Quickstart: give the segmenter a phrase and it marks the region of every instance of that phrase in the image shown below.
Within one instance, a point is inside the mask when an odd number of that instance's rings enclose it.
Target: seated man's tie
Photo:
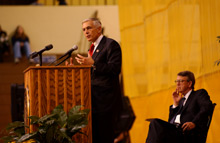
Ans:
[[[184,97],[182,97],[179,102],[179,109],[177,113],[175,115],[170,121],[170,123],[174,124],[174,122],[176,118],[176,116],[182,113],[183,105],[184,102],[186,98]]]

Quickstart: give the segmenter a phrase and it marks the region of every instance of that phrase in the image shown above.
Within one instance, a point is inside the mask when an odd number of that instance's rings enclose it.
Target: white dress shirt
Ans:
[[[183,106],[184,106],[188,98],[192,91],[191,89],[184,97],[185,97],[185,102],[184,100]],[[180,118],[181,114],[178,114],[176,117],[175,121],[173,122],[176,123],[180,124]],[[174,108],[175,108],[174,104],[173,107]]]
[[[93,53],[93,55],[95,51],[103,37],[102,33],[93,44],[94,44],[94,48]]]

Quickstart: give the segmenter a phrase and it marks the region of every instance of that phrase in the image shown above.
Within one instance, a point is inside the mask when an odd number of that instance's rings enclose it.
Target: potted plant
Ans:
[[[10,123],[6,129],[9,133],[8,135],[2,138],[3,139],[5,143],[8,142],[14,141],[17,143],[32,140],[38,143],[74,143],[73,138],[73,136],[77,133],[82,133],[81,130],[83,128],[88,124],[88,119],[89,109],[80,110],[82,106],[76,106],[71,109],[70,110],[67,115],[63,109],[62,105],[58,105],[58,106],[54,108],[51,114],[43,116],[43,117],[32,116],[28,117],[30,120],[30,124],[35,126],[36,129],[37,130],[31,133],[24,133],[24,129],[28,127],[26,126],[25,126],[23,122],[15,121],[17,122]]]

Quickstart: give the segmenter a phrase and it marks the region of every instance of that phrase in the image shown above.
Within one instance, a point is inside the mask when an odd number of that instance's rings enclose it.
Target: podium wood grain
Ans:
[[[92,143],[92,134],[91,101],[91,81],[90,72],[91,66],[61,66],[57,67],[53,66],[43,66],[41,67],[30,67],[24,71],[24,77],[26,93],[25,94],[25,116],[24,114],[25,120],[25,124],[30,125],[30,121],[26,118],[31,115],[35,115],[41,117],[46,114],[50,114],[51,112],[57,105],[62,104],[65,112],[68,112],[73,106],[78,105],[83,105],[82,109],[91,109],[88,118],[89,122],[87,127],[83,128],[83,132],[89,136],[87,138],[85,135],[77,134],[75,138],[76,142],[87,143]],[[35,128],[32,126],[30,126],[30,130],[25,130],[28,132],[32,132]]]

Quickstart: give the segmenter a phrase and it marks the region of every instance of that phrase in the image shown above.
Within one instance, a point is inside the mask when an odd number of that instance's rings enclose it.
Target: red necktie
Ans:
[[[92,57],[94,48],[95,47],[93,43],[90,47],[89,52],[89,53]]]

